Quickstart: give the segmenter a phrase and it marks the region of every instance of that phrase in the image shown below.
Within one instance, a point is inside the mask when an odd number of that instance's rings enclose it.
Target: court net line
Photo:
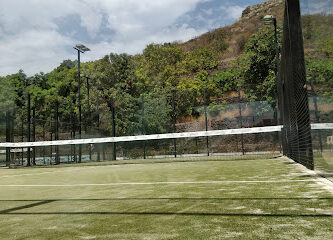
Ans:
[[[87,144],[110,143],[151,140],[175,139],[186,138],[207,137],[249,134],[261,133],[280,132],[283,127],[282,124],[278,126],[259,127],[245,128],[234,129],[216,130],[207,131],[187,132],[177,133],[155,134],[149,135],[127,136],[116,137],[98,138],[85,139],[65,140],[47,141],[29,142],[9,143],[11,142],[0,143],[0,147],[7,148],[17,148],[34,147],[51,146],[72,145]],[[324,129],[333,129],[333,123],[321,123],[319,124],[312,124],[311,127],[313,130]]]
[[[317,181],[314,179],[303,179],[299,180],[264,180],[242,181],[191,181],[169,182],[132,182],[110,183],[106,183],[84,184],[31,184],[16,184],[0,185],[0,187],[79,187],[100,186],[112,186],[133,185],[168,185],[173,184],[171,185],[186,184],[223,184],[244,183],[281,183],[302,182],[312,182]]]

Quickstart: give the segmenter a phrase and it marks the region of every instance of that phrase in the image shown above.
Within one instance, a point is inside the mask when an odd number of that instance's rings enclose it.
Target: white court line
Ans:
[[[80,166],[80,169],[79,166],[67,167],[70,169],[55,171],[50,171],[34,173],[17,174],[9,175],[0,175],[0,178],[16,177],[23,176],[29,176],[40,175],[52,173],[58,173],[71,172],[84,169],[91,169],[104,167],[118,167],[121,165],[103,165],[99,166]]]
[[[16,184],[0,185],[0,187],[74,187],[95,186],[111,186],[132,185],[158,185],[179,184],[222,184],[243,183],[280,183],[301,182],[310,182],[317,181],[314,179],[305,179],[303,180],[273,180],[243,181],[200,181],[172,182],[134,182],[112,183],[107,183],[85,184],[48,184],[50,185],[44,184],[38,184],[34,185],[30,184],[26,184],[18,185]]]

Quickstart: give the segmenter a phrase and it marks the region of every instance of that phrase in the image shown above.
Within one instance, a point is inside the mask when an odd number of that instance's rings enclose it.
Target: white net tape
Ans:
[[[259,133],[280,132],[283,126],[269,126],[267,127],[243,128],[237,129],[216,130],[208,131],[186,132],[178,133],[156,134],[150,135],[126,136],[118,137],[96,138],[86,139],[64,140],[50,141],[26,142],[12,143],[4,142],[6,143],[0,143],[0,147],[7,148],[20,148],[31,147],[54,146],[67,145],[89,144],[106,143],[127,142],[134,141],[155,140],[184,138],[207,137],[216,136],[231,135],[252,134]],[[311,126],[313,130],[326,129],[333,129],[333,123],[322,123],[320,124],[312,124]]]

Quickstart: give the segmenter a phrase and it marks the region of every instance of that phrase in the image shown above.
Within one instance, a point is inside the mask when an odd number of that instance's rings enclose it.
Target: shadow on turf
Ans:
[[[70,201],[148,201],[155,200],[153,201],[162,200],[168,200],[183,201],[181,200],[188,201],[207,201],[211,200],[218,201],[256,201],[261,200],[265,201],[272,200],[291,201],[302,200],[310,200],[308,201],[317,200],[333,200],[333,198],[325,197],[327,198],[100,198],[96,199],[92,198],[86,199],[57,199],[39,200],[35,199],[13,200],[0,200],[0,202],[28,202],[37,201],[41,202],[42,200],[42,204],[51,202]]]
[[[43,200],[45,201],[41,201],[34,203],[30,204],[21,206],[8,209],[0,211],[0,214],[6,214],[11,213],[11,212],[25,209],[30,208],[41,205],[46,204],[52,202],[54,202],[54,200]]]
[[[0,211],[0,215],[165,215],[188,216],[224,216],[247,217],[333,217],[333,214],[290,214],[282,213],[284,214],[276,213],[259,214],[253,213],[226,213],[192,212],[129,212],[103,211],[95,212],[97,211],[87,212],[22,212],[15,212],[15,211],[27,209],[46,204],[53,202],[62,201],[108,201],[131,200],[129,201],[138,200],[156,200],[177,200],[175,201],[184,200],[201,200],[205,201],[210,200],[273,200],[329,200],[333,199],[333,198],[112,198],[110,199],[58,199],[38,201],[38,202],[21,206],[8,209]],[[35,200],[0,200],[2,202],[9,202],[16,201],[20,202],[29,201],[37,201]]]

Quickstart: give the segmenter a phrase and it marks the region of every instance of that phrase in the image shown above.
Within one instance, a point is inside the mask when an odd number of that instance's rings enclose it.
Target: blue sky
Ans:
[[[83,43],[92,49],[81,57],[83,61],[96,60],[111,52],[135,54],[140,53],[147,44],[178,41],[186,41],[203,33],[222,26],[229,25],[236,21],[240,16],[245,7],[263,2],[263,0],[23,0],[0,0],[0,76],[15,73],[21,68],[29,75],[42,71],[47,72],[59,65],[64,59],[76,59],[76,54],[72,46],[78,43]]]

